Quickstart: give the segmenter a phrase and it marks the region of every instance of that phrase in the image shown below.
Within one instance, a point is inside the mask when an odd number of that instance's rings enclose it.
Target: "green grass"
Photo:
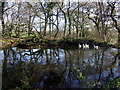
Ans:
[[[61,38],[68,40],[66,39],[71,40],[71,39],[74,40],[78,39],[85,40],[93,40],[97,42],[104,42],[103,38],[101,37],[100,36],[96,30],[92,30],[94,31],[88,31],[88,35],[85,37],[76,37],[75,32],[74,33],[72,32],[70,36],[63,38],[63,31],[59,31],[58,35],[56,35],[58,36],[54,38],[54,36],[56,32],[57,31],[53,31],[52,34],[51,38],[48,30],[46,33],[46,36],[42,38],[50,40],[57,40],[55,41],[59,40],[63,39]],[[110,37],[108,34],[108,38],[112,39],[110,40],[111,41],[107,43],[109,44],[117,44],[117,38],[118,40],[117,33],[118,32],[113,31],[109,31]],[[28,37],[28,33],[26,32],[21,32],[20,35],[20,37]],[[36,36],[39,38],[44,35],[42,34],[44,33],[42,30],[41,35],[40,37],[37,32],[34,32],[35,35]],[[12,36],[16,36],[15,32],[12,32]],[[0,35],[2,32],[3,31],[0,31]],[[31,34],[30,36],[34,36],[34,35]],[[67,31],[66,33],[68,33]]]
[[[23,33],[19,36],[22,37],[28,37],[28,34],[24,33]]]

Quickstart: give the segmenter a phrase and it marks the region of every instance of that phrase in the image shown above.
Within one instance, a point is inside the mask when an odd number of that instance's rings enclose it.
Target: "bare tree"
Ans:
[[[120,42],[120,25],[118,24],[120,24],[119,20],[120,16],[116,14],[120,13],[119,9],[120,7],[120,2],[117,2],[116,0],[113,2],[108,2],[108,4],[110,8],[110,15],[107,16],[110,16],[112,20],[114,23],[114,27],[117,29],[118,33],[118,46]],[[118,12],[117,13],[117,11],[118,11]]]

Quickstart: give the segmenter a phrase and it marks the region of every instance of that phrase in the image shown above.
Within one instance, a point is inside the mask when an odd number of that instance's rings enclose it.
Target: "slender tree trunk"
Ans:
[[[77,18],[77,25],[76,32],[78,38],[79,36],[79,14],[80,16],[79,9],[79,0],[78,1],[78,5]]]
[[[40,29],[40,33],[38,34],[41,34],[41,28],[42,30],[41,25],[41,18],[40,19],[39,25],[40,23],[39,27]]]
[[[66,36],[66,32],[67,20],[65,12],[64,13],[64,18],[65,22],[64,31],[64,38]]]
[[[18,7],[18,20],[17,25],[18,23],[17,28],[17,35],[15,36],[19,37],[20,35],[20,22],[21,24],[20,14],[21,2]]]
[[[29,13],[29,17],[28,28],[28,36],[30,36],[31,32],[31,20],[30,11]]]
[[[59,6],[59,3],[58,5],[64,16],[65,25],[64,26],[64,38],[66,34],[66,30],[67,22],[66,13],[63,11],[61,6]]]
[[[58,18],[59,14],[58,9],[57,10],[57,31],[55,35],[55,37],[58,35],[59,29],[58,30],[59,22]]]
[[[51,38],[51,17],[49,17],[49,32]]]
[[[6,31],[5,28],[4,20],[3,16],[1,17],[2,23],[2,36],[4,36]]]
[[[52,34],[54,28],[54,24],[53,23],[54,23],[54,19],[52,15],[52,22],[51,32],[51,36],[53,36],[53,32]]]
[[[6,31],[5,29],[5,25],[3,16],[4,12],[4,8],[5,2],[1,2],[2,4],[2,13],[1,17],[2,25],[2,36],[4,36]]]
[[[69,3],[69,7],[67,11],[68,15],[69,26],[68,24],[69,27],[68,32],[69,30],[68,37],[71,33],[71,20],[70,9],[69,11],[70,7],[70,1]]]
[[[52,9],[50,7],[50,12],[47,13],[49,13],[49,19],[48,17],[49,21],[49,32],[51,38],[51,16],[50,15],[52,14],[51,11]]]
[[[111,12],[110,16],[112,20],[114,23],[116,30],[117,28],[118,34],[118,48],[120,48],[120,45],[119,47],[120,43],[120,26],[119,26],[117,21],[114,17],[113,15],[115,8],[114,4],[113,6],[109,4],[111,8]],[[120,50],[118,51],[119,53],[120,55]]]
[[[45,17],[45,21],[44,32],[44,36],[46,36],[46,32],[47,26],[47,20],[48,22],[46,15]]]
[[[101,33],[102,31],[101,35],[105,42],[107,42],[106,34],[105,23],[105,19],[104,21],[105,17],[103,13],[104,11],[105,13],[104,8],[103,2],[98,2],[100,11],[100,15],[101,25]]]

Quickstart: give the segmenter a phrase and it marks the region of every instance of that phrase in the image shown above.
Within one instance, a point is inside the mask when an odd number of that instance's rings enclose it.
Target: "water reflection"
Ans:
[[[79,69],[82,73],[84,76],[89,77],[89,83],[94,81],[95,83],[94,87],[97,87],[97,82],[100,82],[100,87],[104,86],[109,79],[114,79],[120,76],[120,61],[117,60],[119,59],[114,57],[117,53],[117,49],[113,48],[107,49],[101,49],[97,50],[91,49],[92,50],[84,49],[65,50],[61,49],[44,49],[46,50],[40,49],[20,49],[16,47],[8,49],[4,49],[3,51],[0,51],[1,54],[0,59],[3,60],[3,88],[18,88],[16,87],[24,88],[32,88],[51,87],[77,87],[90,87],[86,85],[84,86],[82,85],[82,81],[79,79],[77,70]]]

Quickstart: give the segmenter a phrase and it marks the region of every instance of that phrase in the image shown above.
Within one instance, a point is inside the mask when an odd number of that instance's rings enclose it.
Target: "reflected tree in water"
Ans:
[[[110,80],[118,79],[116,78],[119,77],[119,63],[118,58],[115,56],[117,52],[113,50],[100,49],[98,50],[90,50],[76,49],[72,50],[54,49],[25,49],[12,48],[3,50],[4,51],[3,70],[3,88],[18,88],[16,87],[23,88],[38,88],[45,87],[43,88],[51,87],[49,88],[62,87],[82,87],[80,88],[89,87],[104,87],[104,85],[107,85]],[[80,70],[84,79],[79,78],[79,75],[78,70]]]

